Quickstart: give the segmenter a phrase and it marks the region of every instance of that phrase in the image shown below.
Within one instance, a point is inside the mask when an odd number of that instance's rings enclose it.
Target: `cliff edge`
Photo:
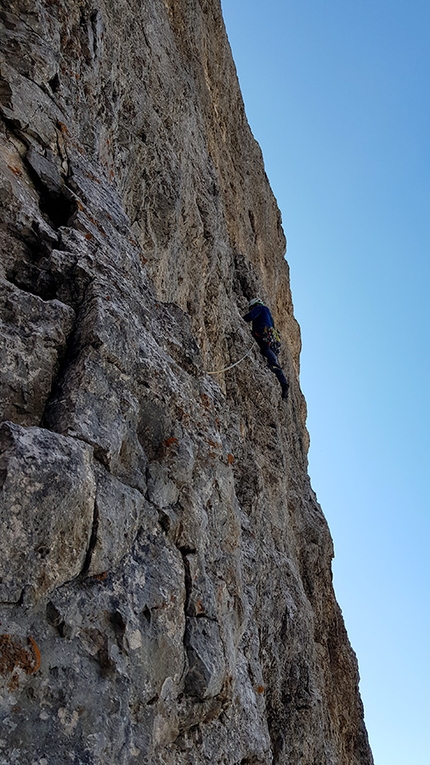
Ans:
[[[306,406],[298,384],[300,335],[293,311],[280,214],[266,177],[261,152],[249,130],[218,0],[1,0],[2,37],[0,83],[1,348],[0,503],[0,765],[216,765],[372,765],[358,686],[358,669],[332,589],[332,540],[307,476]],[[242,317],[250,297],[267,298],[283,338],[281,361],[291,386],[288,403],[255,347],[241,364],[224,373],[208,375],[241,359],[253,343]]]

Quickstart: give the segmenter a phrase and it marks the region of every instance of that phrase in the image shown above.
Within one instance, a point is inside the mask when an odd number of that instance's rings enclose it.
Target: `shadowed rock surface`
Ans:
[[[2,33],[0,91],[1,340],[0,511],[0,665],[0,765],[216,765],[372,765],[364,722],[357,666],[332,589],[332,540],[307,476],[306,406],[298,384],[300,335],[293,313],[280,214],[266,178],[260,150],[248,127],[218,0],[1,0]],[[253,343],[242,317],[249,299],[258,294],[268,300],[283,338],[281,361],[291,384],[289,401],[281,401],[279,386],[255,347],[241,364],[216,377],[206,374],[236,362]]]

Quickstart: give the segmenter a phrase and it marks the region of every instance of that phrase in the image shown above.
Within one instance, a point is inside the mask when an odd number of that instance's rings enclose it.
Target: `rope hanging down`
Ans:
[[[231,369],[241,363],[249,354],[255,345],[253,344],[248,350],[243,357],[231,365],[219,370],[206,372],[206,374],[213,375],[219,374],[227,371]]]

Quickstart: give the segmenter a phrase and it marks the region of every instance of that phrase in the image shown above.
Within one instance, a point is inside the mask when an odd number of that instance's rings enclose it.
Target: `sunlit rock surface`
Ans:
[[[266,178],[261,153],[248,128],[218,0],[3,0],[0,95],[1,332],[0,519],[0,614],[0,765],[193,765],[279,763],[285,765],[372,765],[358,689],[358,670],[332,590],[330,533],[307,476],[306,407],[298,384],[300,337],[292,306],[280,214]],[[284,340],[280,358],[291,385],[289,402],[281,401],[279,385],[254,347],[243,362],[223,374],[207,375],[239,360],[253,343],[242,317],[249,299],[258,294],[268,300]]]

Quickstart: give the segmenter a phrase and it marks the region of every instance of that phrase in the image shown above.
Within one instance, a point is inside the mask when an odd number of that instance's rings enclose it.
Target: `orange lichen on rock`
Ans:
[[[195,609],[196,615],[205,613],[205,608],[201,600],[199,598],[195,603]]]
[[[33,670],[32,670],[31,674],[33,674],[40,668],[41,662],[41,653],[39,648],[36,642],[32,636],[28,636],[27,641],[31,647],[34,657],[35,661]]]
[[[30,650],[23,646],[19,638],[11,636],[10,634],[2,634],[0,637],[0,674],[5,675],[12,674],[11,682],[14,686],[17,679],[15,670],[21,669],[28,675],[33,674],[40,668],[41,660],[40,650],[35,640],[30,635],[27,639]]]
[[[68,135],[69,135],[69,131],[67,127],[64,123],[59,120],[57,120],[57,126],[61,131],[63,134]]]
[[[21,169],[11,165],[8,165],[8,167],[15,175],[20,176],[22,175],[22,171]]]
[[[164,440],[163,443],[164,446],[169,447],[178,443],[178,438],[172,436]]]

